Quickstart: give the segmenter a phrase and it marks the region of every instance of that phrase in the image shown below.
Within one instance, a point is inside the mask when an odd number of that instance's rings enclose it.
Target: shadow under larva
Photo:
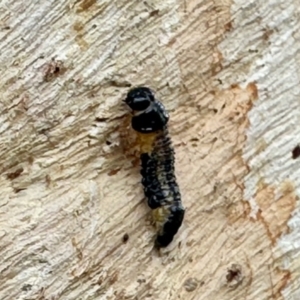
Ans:
[[[165,247],[169,245],[178,231],[184,218],[185,210],[181,202],[181,196],[174,170],[174,161],[175,163],[174,149],[169,134],[167,124],[169,120],[169,116],[163,104],[155,98],[154,94],[148,87],[137,87],[130,90],[127,95],[125,102],[132,111],[132,117],[131,124],[133,129],[137,132],[141,150],[140,158],[141,162],[141,167],[142,183],[149,207],[153,210],[153,217],[157,230],[157,236],[155,242],[157,248]]]

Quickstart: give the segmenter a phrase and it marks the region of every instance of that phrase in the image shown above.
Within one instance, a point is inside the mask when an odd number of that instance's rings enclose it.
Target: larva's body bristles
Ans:
[[[146,153],[141,154],[142,170],[141,168],[142,182],[144,188],[144,192],[147,198],[149,207],[153,210],[153,218],[158,232],[155,244],[158,247],[165,247],[172,241],[175,234],[176,234],[182,223],[185,211],[181,203],[181,196],[175,175],[174,164],[175,160],[174,156],[174,152],[167,128],[163,128],[161,131],[157,132],[157,136],[153,144],[152,150],[150,154]]]
[[[180,192],[175,175],[174,164],[175,160],[174,151],[167,127],[169,117],[162,103],[156,100],[151,90],[143,87],[134,89],[129,92],[125,101],[133,110],[132,125],[133,129],[137,130],[141,149],[141,169],[142,181],[144,192],[148,202],[148,206],[153,210],[153,217],[158,232],[155,243],[156,247],[165,247],[170,244],[181,225],[184,217],[185,210],[182,205]]]

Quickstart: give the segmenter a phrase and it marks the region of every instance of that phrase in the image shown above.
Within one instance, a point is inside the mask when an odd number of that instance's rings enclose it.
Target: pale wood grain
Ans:
[[[108,1],[104,0],[38,1],[3,0],[0,5],[0,111],[0,192],[0,299],[152,299],[157,300],[190,299],[229,300],[300,299],[299,223],[300,159],[292,159],[292,150],[300,142],[299,77],[299,0],[221,1],[201,0],[183,1]],[[184,223],[172,244],[159,254],[152,249],[155,233],[141,187],[136,136],[129,126],[129,113],[121,102],[130,87],[140,84],[152,87],[171,113],[170,129],[176,152],[176,172],[187,211]],[[129,241],[123,241],[126,233]]]

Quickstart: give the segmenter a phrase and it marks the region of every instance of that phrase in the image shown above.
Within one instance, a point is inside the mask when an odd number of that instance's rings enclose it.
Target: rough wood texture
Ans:
[[[300,299],[300,221],[299,198],[300,159],[295,148],[300,142],[299,76],[300,62],[299,40],[300,24],[300,0],[243,0],[229,1],[195,0],[110,1],[106,0],[34,1],[2,0],[0,6],[0,57],[1,63],[0,92],[0,192],[0,300],[21,299],[152,299],[157,300],[190,299],[229,300]],[[153,250],[154,230],[149,221],[150,211],[143,198],[139,174],[138,147],[135,134],[130,128],[128,112],[121,102],[130,86],[141,84],[152,87],[171,113],[170,129],[177,154],[176,170],[186,208],[185,222],[171,246],[159,254]]]

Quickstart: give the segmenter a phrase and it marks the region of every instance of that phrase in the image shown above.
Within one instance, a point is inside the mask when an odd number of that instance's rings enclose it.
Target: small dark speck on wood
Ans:
[[[298,145],[293,149],[292,154],[292,158],[295,159],[299,157],[300,155],[300,146]]]
[[[97,122],[104,122],[108,120],[110,118],[104,118],[96,117],[95,120]]]
[[[231,288],[235,288],[243,282],[244,277],[242,273],[242,269],[240,265],[236,264],[232,264],[230,268],[228,270],[226,276],[227,285]]]
[[[126,232],[123,236],[123,243],[125,243],[129,240],[129,236]]]
[[[30,284],[26,284],[22,286],[21,290],[24,291],[30,291],[32,289],[32,285]]]
[[[122,88],[128,88],[132,86],[131,83],[130,83],[126,81],[120,81],[114,80],[110,80],[108,83],[112,86]]]
[[[187,292],[191,292],[195,290],[197,288],[198,284],[198,280],[195,278],[188,278],[184,283],[184,287]]]
[[[159,10],[157,9],[152,11],[149,13],[150,18],[151,17],[155,16],[159,14]]]
[[[7,178],[11,180],[15,179],[16,178],[21,175],[21,173],[25,170],[21,167],[17,169],[13,172],[7,173]]]

